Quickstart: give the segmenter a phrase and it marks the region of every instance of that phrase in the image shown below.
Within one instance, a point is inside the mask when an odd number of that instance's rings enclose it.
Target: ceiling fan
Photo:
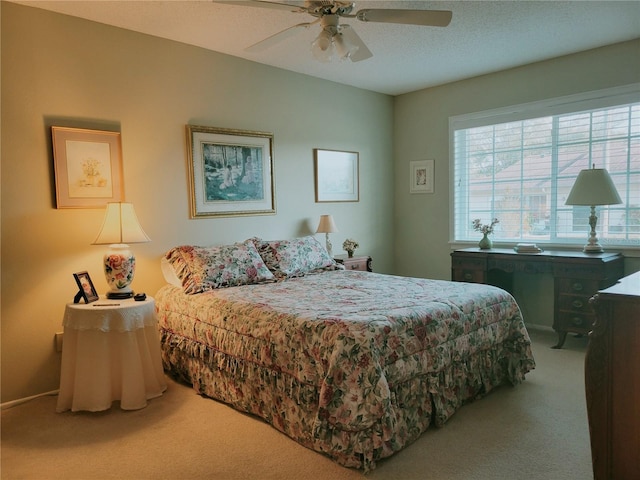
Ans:
[[[269,48],[304,29],[319,23],[322,29],[320,33],[312,44],[312,52],[318,60],[326,62],[331,61],[335,55],[342,59],[349,59],[353,62],[357,62],[373,57],[372,53],[350,25],[338,23],[340,18],[352,18],[364,22],[372,22],[444,27],[450,24],[452,15],[451,11],[437,10],[377,9],[363,9],[353,13],[356,4],[350,1],[330,0],[305,0],[304,6],[263,0],[228,1],[214,0],[219,3],[283,10],[296,13],[305,13],[317,17],[314,21],[295,25],[277,33],[246,48],[250,52],[259,52]]]

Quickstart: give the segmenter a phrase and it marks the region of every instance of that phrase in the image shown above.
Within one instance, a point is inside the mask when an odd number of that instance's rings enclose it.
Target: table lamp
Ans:
[[[135,269],[135,258],[129,247],[128,243],[140,243],[151,241],[140,225],[131,203],[108,203],[102,227],[97,237],[92,244],[97,245],[110,244],[110,250],[105,254],[103,263],[106,279],[111,290],[107,292],[107,299],[124,299],[132,297],[134,293],[130,286],[133,280]]]
[[[329,256],[333,256],[332,251],[332,247],[329,236],[330,233],[338,232],[338,230],[333,219],[331,215],[321,215],[319,224],[317,228],[316,233],[325,233],[326,237],[326,248]]]
[[[583,252],[588,253],[600,253],[604,251],[603,247],[598,243],[596,232],[597,217],[595,209],[596,205],[609,205],[623,203],[606,169],[596,169],[595,165],[590,169],[585,169],[580,172],[569,194],[565,203],[567,205],[582,205],[591,207],[591,213],[589,219],[589,224],[591,228],[587,245],[583,248]]]

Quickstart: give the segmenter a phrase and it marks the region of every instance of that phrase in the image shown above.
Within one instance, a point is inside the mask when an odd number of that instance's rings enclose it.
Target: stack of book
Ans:
[[[518,243],[514,248],[514,250],[518,253],[539,253],[543,251],[543,250],[534,243]]]

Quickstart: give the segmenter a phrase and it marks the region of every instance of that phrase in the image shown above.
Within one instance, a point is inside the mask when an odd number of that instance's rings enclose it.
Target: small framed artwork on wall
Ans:
[[[410,162],[410,193],[434,193],[434,160],[423,160],[419,161],[414,161]]]
[[[119,132],[93,130],[52,126],[52,133],[56,190],[56,208],[100,208],[111,202],[120,202],[124,200],[124,190],[122,168],[121,136]]]

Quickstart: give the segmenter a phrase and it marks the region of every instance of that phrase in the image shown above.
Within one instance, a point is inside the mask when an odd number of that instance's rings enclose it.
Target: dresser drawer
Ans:
[[[362,260],[357,260],[353,261],[349,260],[345,260],[343,263],[345,267],[345,269],[352,270],[367,271],[367,260],[365,259],[360,259]]]
[[[487,267],[487,263],[486,259],[482,258],[477,258],[469,257],[465,256],[459,257],[452,256],[452,267],[456,269],[461,269],[480,270],[484,271]]]
[[[565,293],[568,294],[574,294],[587,296],[587,299],[597,292],[600,289],[599,282],[595,280],[574,278],[560,278],[556,280],[558,287],[558,292],[561,294]]]
[[[592,328],[595,318],[595,314],[589,313],[585,313],[565,312],[559,312],[557,324],[554,328],[557,330],[580,333],[588,333]]]
[[[335,257],[336,262],[343,264],[346,270],[367,271],[372,271],[371,268],[372,259],[368,256],[359,256],[349,257],[341,255]]]
[[[558,305],[560,310],[565,311],[569,311],[577,313],[594,313],[589,303],[590,295],[580,295],[560,294],[558,300]]]
[[[454,268],[452,274],[452,281],[475,283],[486,283],[486,279],[485,272],[482,270],[471,269],[465,268]]]
[[[458,256],[454,254],[452,257],[452,280],[460,282],[481,283],[486,283],[487,281],[486,275],[487,267],[487,262],[485,258],[480,258],[466,255]]]

